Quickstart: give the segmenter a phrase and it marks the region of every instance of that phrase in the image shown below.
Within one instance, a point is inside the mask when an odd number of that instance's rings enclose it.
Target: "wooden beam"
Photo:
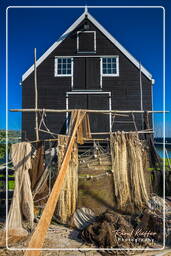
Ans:
[[[68,146],[58,175],[48,200],[44,209],[42,215],[36,228],[34,232],[28,245],[28,249],[40,248],[40,250],[27,250],[24,255],[25,256],[39,256],[41,253],[41,249],[43,245],[47,231],[51,221],[58,199],[61,190],[63,185],[65,176],[67,171],[67,167],[69,163],[73,147],[75,140],[75,136],[77,132],[78,127],[81,123],[85,115],[85,112],[78,110],[71,138],[70,138]]]
[[[123,131],[125,133],[139,133],[137,134],[146,133],[155,133],[151,130],[141,130],[139,131],[127,131],[129,132]],[[93,135],[107,135],[115,132],[98,132],[96,133],[90,133]]]
[[[137,110],[96,110],[82,109],[82,111],[85,111],[87,113],[103,113],[101,114],[106,113],[145,113],[143,112],[152,113],[168,113],[171,111],[159,111],[161,110],[153,111],[149,110],[145,111]],[[63,113],[75,111],[77,109],[67,109],[69,110],[64,109],[58,110],[60,109],[36,109],[38,110],[32,109],[10,109],[11,112],[42,112],[44,111],[48,113],[48,112],[51,113],[60,113],[64,112]]]
[[[90,138],[92,139],[88,138],[83,138],[84,141],[107,141],[110,139],[108,138],[103,138],[105,139],[101,138]],[[56,139],[48,139],[40,140],[36,141],[38,140],[30,141],[29,142],[29,143],[33,143],[42,142],[40,141],[44,142],[55,141],[53,142],[58,141],[58,138],[54,138]]]

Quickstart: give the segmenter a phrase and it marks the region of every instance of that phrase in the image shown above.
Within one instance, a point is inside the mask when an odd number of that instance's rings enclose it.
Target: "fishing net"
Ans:
[[[29,172],[31,181],[31,185],[34,202],[34,205],[37,207],[43,207],[45,204],[48,198],[50,191],[49,181],[50,167],[51,163],[52,165],[51,159],[48,158],[48,161],[45,162],[45,153],[44,144],[41,142],[39,142],[35,144],[35,147],[36,149],[32,157],[32,167],[30,171]]]
[[[11,230],[19,230],[21,231],[17,233],[22,233],[23,227],[22,229],[22,224],[23,216],[25,219],[28,223],[28,227],[32,229],[33,228],[34,212],[33,198],[32,197],[31,188],[30,177],[28,172],[31,167],[31,152],[32,148],[30,143],[23,142],[21,143],[13,144],[11,150],[11,156],[12,160],[15,170],[15,187],[12,201],[8,217],[8,229]]]
[[[108,249],[101,255],[119,255],[130,255],[133,253],[127,248],[136,248],[143,249],[147,247],[151,248],[155,248],[157,242],[161,241],[163,233],[162,226],[162,222],[152,214],[148,211],[144,212],[143,216],[135,215],[122,215],[114,211],[108,210],[97,217],[95,221],[80,231],[80,236],[85,242],[94,244],[97,248],[104,248]],[[158,245],[158,247],[162,247],[162,245]],[[119,248],[124,250],[120,251]],[[114,250],[119,249],[116,251]]]
[[[56,215],[61,223],[66,224],[69,220],[73,213],[75,212],[78,192],[78,150],[77,145],[75,142],[72,152],[70,161],[68,167],[67,172],[62,190],[61,190],[58,202],[57,207]],[[58,159],[58,170],[60,170],[64,155],[66,151],[68,142],[68,138],[67,136],[59,135],[58,138],[58,145],[57,149]]]
[[[146,186],[144,174],[143,157],[143,147],[138,137],[138,134],[134,133],[117,132],[110,135],[110,141],[112,161],[112,165],[114,188],[114,193],[117,204],[118,210],[129,212],[133,212],[137,210],[142,210],[146,206],[149,199]]]

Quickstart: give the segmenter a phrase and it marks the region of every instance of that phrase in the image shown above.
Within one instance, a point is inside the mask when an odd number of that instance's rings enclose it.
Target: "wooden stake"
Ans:
[[[143,110],[143,94],[142,81],[141,66],[141,62],[139,63],[140,75],[139,79],[140,81],[140,108],[142,112]],[[142,113],[141,116],[141,126],[142,128],[140,129],[144,129],[144,118]]]
[[[51,221],[58,199],[61,190],[63,185],[65,176],[67,171],[67,167],[69,163],[73,147],[75,140],[75,136],[77,132],[77,130],[83,119],[86,113],[79,110],[78,109],[77,114],[76,121],[73,130],[72,135],[69,142],[68,147],[63,160],[59,173],[52,190],[48,200],[44,209],[41,217],[35,231],[32,236],[28,246],[28,248],[40,248],[40,250],[27,250],[24,255],[25,256],[39,256],[41,253],[41,249],[43,245],[47,231]]]
[[[37,113],[38,105],[38,97],[37,82],[37,74],[36,59],[36,48],[34,48],[34,76],[35,92],[35,122],[36,140],[39,140],[39,136],[38,125],[38,111]]]

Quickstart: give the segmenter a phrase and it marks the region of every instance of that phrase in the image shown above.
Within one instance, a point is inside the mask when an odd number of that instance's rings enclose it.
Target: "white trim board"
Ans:
[[[37,67],[46,59],[55,48],[59,46],[70,33],[83,21],[86,16],[103,34],[120,50],[139,70],[139,61],[138,61],[119,43],[103,26],[87,11],[86,11],[69,27],[57,41],[43,54],[36,62]],[[22,76],[22,81],[24,81],[34,70],[34,65],[32,65]],[[141,66],[141,70],[144,75],[153,83],[154,83],[154,79],[153,81],[152,76],[143,66]]]
[[[77,53],[96,53],[96,31],[77,31]],[[79,39],[80,41],[79,34],[81,33],[93,33],[94,35],[94,41],[93,39],[94,43],[94,48],[93,46],[94,50],[92,51],[86,51],[86,52],[79,49],[80,47]]]

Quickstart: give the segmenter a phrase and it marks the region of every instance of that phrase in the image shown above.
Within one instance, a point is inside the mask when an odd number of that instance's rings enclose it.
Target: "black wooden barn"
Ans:
[[[38,106],[38,108],[51,109],[85,109],[118,110],[152,110],[152,87],[153,81],[152,76],[108,31],[86,10],[68,29],[37,61]],[[102,114],[90,114],[91,128],[93,132],[104,132],[114,130],[134,130],[135,128],[130,117],[116,117],[113,125],[112,115]],[[35,104],[34,85],[34,64],[22,77],[22,82],[23,86],[22,93],[22,109],[34,108]],[[67,128],[69,115],[66,113],[47,113],[46,118],[46,123],[49,129],[56,134],[61,133],[67,133]],[[35,138],[35,113],[22,113],[22,127],[23,137],[32,140]],[[142,124],[142,115],[136,113],[135,118],[138,129],[143,129]],[[41,138],[50,137],[46,133],[41,133]]]

